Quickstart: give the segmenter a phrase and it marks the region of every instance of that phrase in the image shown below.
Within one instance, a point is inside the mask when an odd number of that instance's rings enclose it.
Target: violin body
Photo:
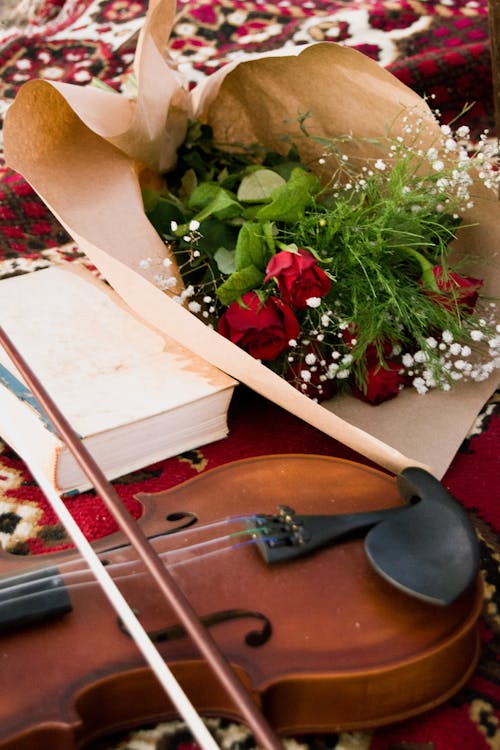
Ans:
[[[395,479],[379,471],[346,461],[322,456],[287,455],[248,459],[217,468],[163,493],[138,496],[145,508],[140,523],[158,552],[171,555],[169,568],[200,617],[211,617],[211,634],[276,731],[282,735],[370,728],[398,721],[431,708],[451,697],[468,679],[476,666],[479,650],[477,623],[482,607],[482,589],[478,578],[452,605],[441,607],[418,600],[394,587],[374,571],[367,559],[362,539],[351,539],[291,562],[267,565],[254,544],[216,548],[208,555],[187,546],[214,537],[210,524],[233,514],[274,513],[278,504],[289,504],[300,514],[339,514],[401,506]],[[72,611],[43,623],[0,635],[0,750],[71,750],[109,732],[174,717],[176,713],[96,583],[70,589],[69,572],[80,562],[74,550],[27,559],[1,554],[3,581],[29,568],[56,566],[67,579]],[[232,702],[199,655],[189,638],[181,633],[169,607],[137,562],[133,573],[116,581],[147,631],[155,634],[158,648],[195,707],[203,714],[240,719]],[[94,544],[106,565],[134,564],[135,554],[119,533]]]

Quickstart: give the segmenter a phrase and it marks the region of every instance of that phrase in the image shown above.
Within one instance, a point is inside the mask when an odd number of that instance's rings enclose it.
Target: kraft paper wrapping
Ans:
[[[408,389],[392,401],[374,407],[347,396],[319,406],[253,358],[210,329],[154,285],[153,277],[167,250],[144,214],[138,175],[142,167],[162,172],[174,164],[176,149],[183,140],[189,118],[197,117],[213,126],[216,137],[234,142],[259,142],[278,150],[284,148],[283,133],[297,134],[297,117],[309,111],[308,128],[315,134],[327,136],[349,133],[359,138],[381,137],[403,112],[418,111],[426,121],[431,142],[438,127],[424,101],[378,65],[357,51],[331,43],[312,45],[293,52],[265,54],[220,69],[189,93],[173,66],[166,49],[175,10],[175,0],[152,0],[138,44],[135,63],[138,86],[137,100],[100,90],[38,80],[25,83],[7,114],[4,135],[7,164],[25,176],[74,239],[127,304],[144,319],[231,376],[395,474],[408,465],[425,465],[441,478],[480,409],[497,385],[498,378],[463,386],[452,393],[433,392],[422,397]],[[475,261],[475,275],[486,278],[485,293],[500,295],[500,275],[497,246],[500,229],[500,210],[496,195],[482,193],[466,221],[476,225],[464,231],[456,251],[476,254],[486,262]],[[301,155],[308,160],[320,157],[310,138]],[[142,269],[139,261],[150,257],[151,269]]]

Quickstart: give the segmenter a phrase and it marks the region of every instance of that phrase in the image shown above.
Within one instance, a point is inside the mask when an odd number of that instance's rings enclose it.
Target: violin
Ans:
[[[378,470],[344,460],[314,455],[279,455],[242,460],[217,468],[162,493],[137,495],[143,506],[140,526],[277,735],[334,732],[369,728],[396,722],[432,708],[463,687],[476,666],[479,650],[477,623],[483,602],[473,538],[463,517],[446,497],[420,499],[425,472],[411,471],[402,482]],[[138,652],[128,632],[73,549],[28,560],[1,552],[0,615],[0,750],[67,750],[82,746],[110,732],[174,717],[177,713]],[[237,709],[193,644],[168,602],[160,595],[124,534],[119,532],[93,544],[100,559],[126,597],[160,653],[201,715],[241,720]],[[447,545],[457,513],[461,547],[470,549],[457,567],[460,582],[450,589],[440,550]],[[406,532],[405,544],[392,543]],[[418,540],[418,527],[429,540]]]

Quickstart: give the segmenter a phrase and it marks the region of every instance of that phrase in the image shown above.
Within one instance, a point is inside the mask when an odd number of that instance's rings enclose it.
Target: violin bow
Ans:
[[[161,560],[140,527],[128,512],[117,493],[83,443],[2,327],[0,325],[0,343],[20,372],[36,398],[51,420],[55,428],[139,556],[151,576],[220,682],[231,697],[257,740],[265,750],[283,750],[283,746],[249,694],[237,678],[226,659],[194,611],[190,603]],[[183,718],[203,750],[213,750],[218,747],[196,710],[192,705],[97,555],[66,507],[59,494],[37,466],[30,466],[30,470],[65,527],[72,540],[94,574],[103,591],[132,636],[136,645],[156,676],[164,690]]]

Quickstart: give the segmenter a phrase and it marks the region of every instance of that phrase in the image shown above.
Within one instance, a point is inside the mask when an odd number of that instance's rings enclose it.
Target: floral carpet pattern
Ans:
[[[348,44],[376,60],[421,95],[428,97],[445,122],[454,118],[469,104],[466,121],[475,132],[494,128],[487,0],[356,0],[352,2],[281,0],[186,0],[180,3],[170,50],[180,70],[192,84],[234,58],[262,51],[326,40]],[[452,700],[431,712],[401,724],[373,731],[286,739],[287,750],[500,750],[499,586],[500,576],[500,494],[498,489],[500,426],[500,401],[497,394],[485,406],[442,482],[465,505],[480,539],[482,572],[485,582],[485,605],[480,627],[482,646],[480,661],[472,679]],[[145,0],[37,0],[25,16],[17,12],[0,19],[0,121],[22,83],[36,76],[88,86],[94,77],[119,90],[132,63],[137,37],[145,12]],[[230,412],[230,435],[227,439],[135,472],[113,483],[135,517],[141,510],[134,496],[141,491],[158,492],[224,463],[249,456],[276,453],[316,453],[360,460],[354,453],[244,389],[238,391]],[[87,264],[86,259],[25,181],[0,161],[0,278],[48,266],[56,259]],[[0,438],[0,545],[16,555],[35,555],[68,546],[67,536],[22,461]],[[192,750],[193,742],[181,722],[171,722],[112,739],[99,747],[109,750]],[[96,539],[114,531],[114,523],[94,492],[87,492],[66,500],[88,538]],[[209,720],[218,743],[228,750],[252,750],[255,742],[245,727],[219,720]]]

